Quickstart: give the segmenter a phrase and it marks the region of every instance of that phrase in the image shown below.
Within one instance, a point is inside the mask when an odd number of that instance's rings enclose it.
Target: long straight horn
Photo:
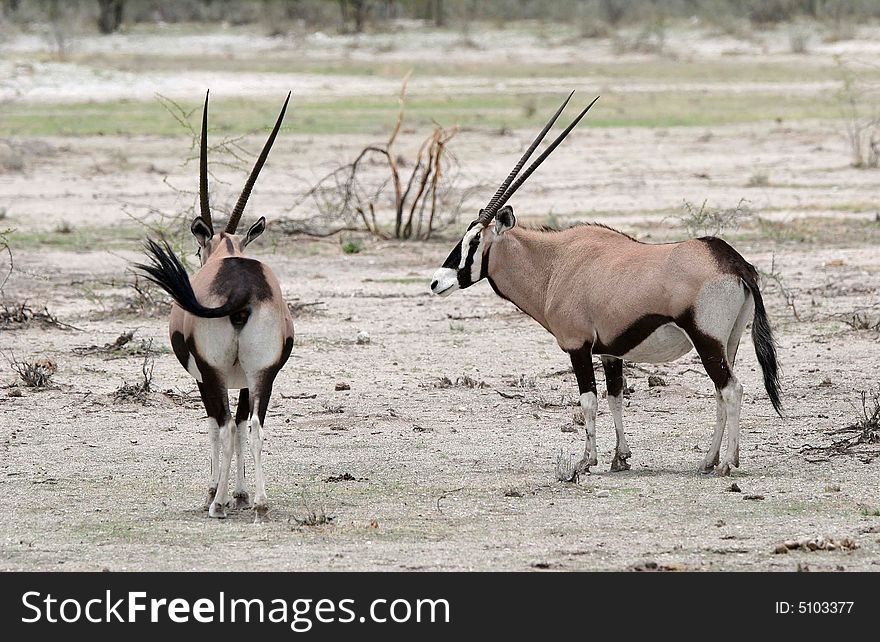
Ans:
[[[516,181],[497,203],[496,208],[502,207],[512,196],[516,191],[568,135],[586,114],[599,98],[598,95],[569,125],[547,148]]]
[[[209,203],[208,190],[207,140],[207,129],[208,107],[209,89],[206,95],[205,104],[203,110],[200,147],[200,164],[199,187],[200,215],[213,234],[213,226]]]
[[[291,95],[289,92],[275,125],[257,160],[231,215],[225,231],[230,234],[235,232],[255,182],[267,158],[282,123]]]
[[[531,155],[544,138],[550,129],[566,107],[575,92],[573,90],[564,101],[514,167],[508,176],[499,187],[487,205],[480,213],[479,220],[482,224],[486,224],[491,220],[498,208],[498,202]]]

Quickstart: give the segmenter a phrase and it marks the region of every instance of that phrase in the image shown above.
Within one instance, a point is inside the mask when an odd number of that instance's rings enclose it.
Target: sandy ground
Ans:
[[[0,481],[8,517],[0,525],[0,568],[26,570],[355,569],[359,570],[578,569],[624,570],[655,562],[668,569],[711,570],[880,570],[880,520],[861,511],[880,507],[878,460],[866,455],[823,457],[802,452],[804,445],[825,445],[856,417],[858,391],[877,388],[880,338],[876,331],[852,331],[838,319],[857,308],[876,315],[880,276],[875,213],[877,173],[851,169],[837,123],[804,121],[782,125],[771,122],[703,129],[585,129],[574,134],[549,167],[515,198],[519,215],[541,222],[549,211],[564,220],[597,219],[654,241],[685,234],[670,214],[686,199],[732,205],[744,196],[765,219],[815,228],[808,238],[735,236],[737,248],[762,271],[776,270],[795,299],[798,321],[773,283],[766,284],[768,309],[779,339],[787,417],[777,418],[765,396],[748,334],[744,339],[736,369],[744,386],[742,467],[727,479],[697,473],[715,421],[711,386],[693,354],[665,366],[630,367],[624,419],[633,454],[631,472],[608,473],[614,440],[610,413],[599,403],[599,466],[577,485],[556,481],[557,458],[581,453],[584,435],[570,431],[578,392],[566,357],[540,327],[481,284],[446,300],[429,297],[426,284],[453,241],[414,244],[369,241],[361,254],[343,255],[336,240],[284,239],[270,229],[251,253],[272,263],[289,300],[301,303],[294,354],[277,381],[267,425],[266,473],[272,520],[255,527],[250,511],[234,511],[226,521],[209,520],[200,508],[208,478],[207,436],[194,384],[170,353],[163,317],[123,311],[132,294],[126,269],[144,232],[119,212],[174,211],[192,203],[162,181],[192,189],[196,168],[180,164],[189,142],[181,138],[53,137],[33,141],[25,171],[0,175],[0,196],[8,211],[3,223],[23,233],[50,232],[61,226],[120,228],[128,244],[106,251],[56,243],[18,248],[2,302],[44,306],[76,330],[34,325],[0,331],[0,350],[7,356],[56,362],[53,388],[0,390]],[[293,189],[335,159],[350,157],[365,141],[357,136],[292,136],[280,141],[245,217],[286,209]],[[456,140],[465,189],[493,181],[507,171],[513,154],[532,134],[468,131]],[[152,339],[156,364],[146,404],[116,399],[117,388],[140,379],[143,355],[128,349],[110,354],[81,349],[103,345],[135,329],[134,347]],[[819,536],[855,540],[853,551],[773,553],[783,540]],[[232,200],[236,186],[218,184],[214,202]],[[767,186],[745,187],[758,169],[770,175]],[[0,382],[11,386],[16,378],[3,358]],[[329,518],[327,525],[301,525],[311,512]],[[649,388],[648,374],[660,374],[669,385]],[[356,344],[358,331],[370,333],[370,344]],[[347,382],[352,390],[335,392],[336,382]]]

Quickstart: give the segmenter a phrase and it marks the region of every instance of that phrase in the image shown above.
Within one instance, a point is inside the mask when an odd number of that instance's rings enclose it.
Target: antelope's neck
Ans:
[[[545,240],[539,232],[517,228],[505,232],[503,237],[494,240],[489,249],[489,262],[487,275],[494,290],[501,296],[509,300],[543,326],[549,330],[545,316],[546,300],[551,270],[555,252],[553,246]]]

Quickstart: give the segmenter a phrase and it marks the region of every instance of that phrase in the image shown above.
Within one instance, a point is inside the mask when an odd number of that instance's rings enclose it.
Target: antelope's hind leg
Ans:
[[[584,456],[576,465],[574,473],[576,479],[579,474],[588,473],[590,466],[597,465],[596,418],[598,404],[597,400],[595,376],[593,370],[591,346],[587,345],[579,350],[569,352],[579,389],[580,397],[580,404],[583,410],[585,422],[586,441]]]
[[[233,449],[232,436],[233,426],[228,403],[228,391],[217,376],[208,368],[201,368],[204,380],[198,385],[209,420],[209,437],[211,445],[211,482],[208,493],[208,511],[210,517],[226,518],[225,505],[227,491],[229,467]]]
[[[247,449],[247,423],[250,412],[249,393],[247,387],[240,390],[235,419],[235,451],[237,468],[236,473],[236,483],[233,493],[234,502],[232,506],[236,509],[245,509],[250,507],[250,500],[246,485],[245,474],[245,453]]]
[[[697,306],[692,323],[688,324],[684,328],[695,347],[706,371],[715,386],[716,410],[716,423],[712,441],[700,470],[706,474],[715,469],[716,476],[729,476],[732,467],[739,467],[740,416],[743,388],[732,370],[732,363],[745,325],[753,310],[751,299],[740,280],[736,278],[720,281],[707,287]],[[727,453],[721,460],[720,453],[725,428],[728,433]]]
[[[201,382],[197,382],[198,388],[206,410],[207,418],[207,430],[209,439],[210,455],[210,469],[208,490],[202,510],[208,511],[216,495],[220,473],[220,456],[219,429],[220,423],[224,421],[222,406],[216,397],[206,395],[205,388]]]
[[[262,465],[262,447],[264,439],[264,432],[263,428],[274,381],[274,377],[277,371],[265,370],[258,373],[251,381],[249,376],[249,388],[251,392],[249,403],[249,429],[251,448],[254,461],[255,489],[254,506],[255,523],[259,523],[267,519],[268,511],[268,504]]]
[[[601,358],[605,374],[609,408],[611,412],[616,433],[616,444],[614,456],[610,469],[613,472],[631,469],[628,460],[632,454],[625,437],[622,419],[622,411],[623,391],[625,387],[625,380],[623,370],[623,360],[618,358],[604,356]]]

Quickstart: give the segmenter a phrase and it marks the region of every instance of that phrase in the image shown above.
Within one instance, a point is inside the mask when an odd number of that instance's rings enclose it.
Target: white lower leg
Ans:
[[[578,463],[578,469],[587,471],[591,465],[597,465],[596,422],[596,417],[598,405],[596,392],[588,392],[580,395],[580,404],[583,410],[585,422],[586,440],[585,450],[583,459]]]
[[[728,442],[726,454],[719,470],[719,474],[724,475],[729,474],[731,467],[739,467],[739,439],[740,429],[739,424],[743,387],[735,378],[731,378],[730,382],[721,392],[726,410],[726,425],[728,433]]]
[[[235,429],[235,449],[237,469],[236,470],[236,482],[232,498],[236,499],[237,505],[242,503],[246,504],[248,500],[248,496],[245,479],[245,454],[247,450],[247,421],[237,422]]]
[[[625,470],[630,468],[629,464],[625,461],[631,456],[631,451],[626,440],[623,427],[622,414],[622,395],[616,396],[608,396],[608,402],[609,408],[612,414],[617,439],[615,453],[611,469],[614,470]]]
[[[234,420],[230,418],[224,426],[220,427],[219,434],[219,439],[222,451],[221,455],[220,468],[217,491],[214,500],[209,510],[210,517],[225,517],[225,504],[227,496],[229,475],[234,447]]]
[[[262,465],[262,457],[263,431],[261,423],[257,417],[252,417],[250,429],[251,443],[251,448],[254,460],[255,490],[254,507],[257,513],[264,513],[267,509],[267,500],[265,489]]]
[[[719,462],[720,452],[727,415],[726,406],[721,392],[717,388],[715,393],[716,403],[716,422],[715,429],[710,447],[702,464],[701,471],[707,473],[712,471]]]

